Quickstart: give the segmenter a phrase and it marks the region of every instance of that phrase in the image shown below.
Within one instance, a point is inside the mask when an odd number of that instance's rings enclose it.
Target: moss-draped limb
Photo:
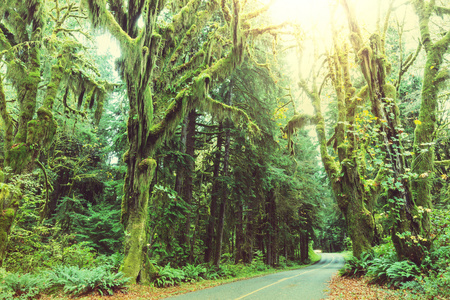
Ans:
[[[245,31],[245,34],[250,37],[256,37],[263,34],[267,33],[272,34],[276,34],[281,32],[280,30],[285,28],[291,23],[287,22],[286,22],[281,24],[268,26],[264,27],[252,28]]]
[[[1,57],[5,54],[7,54],[12,47],[11,44],[10,40],[7,37],[3,31],[3,30],[0,26],[0,57]],[[13,36],[11,35],[10,39],[13,39]],[[13,55],[11,54],[13,53],[9,53],[9,56]],[[6,29],[5,27],[4,29]]]
[[[119,43],[122,49],[128,50],[128,48],[133,47],[135,40],[128,35],[126,31],[121,27],[112,14],[106,7],[106,0],[83,0],[82,3],[88,8],[89,16],[92,22],[95,27],[102,27],[107,29],[114,37]]]
[[[450,166],[450,160],[444,160],[442,161],[437,161],[433,162],[435,163],[435,166]]]
[[[27,129],[28,123],[33,117],[36,107],[36,100],[38,85],[41,81],[40,74],[40,66],[38,44],[34,44],[29,47],[31,48],[28,55],[27,72],[23,72],[21,80],[17,84],[17,91],[19,103],[19,115],[17,133],[14,140],[15,143],[21,143],[26,142],[27,136]]]
[[[221,0],[221,8],[224,18],[227,23],[230,23],[232,19],[232,16],[231,11],[229,7],[226,2],[228,1],[224,0]]]
[[[277,1],[275,0],[271,0],[266,4],[264,5],[260,8],[248,13],[244,14],[242,17],[243,20],[249,20],[255,18],[268,11],[272,5]]]
[[[293,135],[297,129],[301,129],[306,126],[310,124],[313,117],[309,115],[305,114],[295,114],[288,122],[284,128],[283,127],[283,132],[286,133],[288,141],[288,150],[292,156],[293,154],[294,156],[294,150],[292,138]]]
[[[44,148],[48,146],[52,141],[53,137],[56,133],[57,127],[57,123],[53,116],[52,112],[44,107],[40,107],[37,112],[37,118],[28,122],[28,127],[26,144],[30,145],[39,146],[39,148]]]
[[[5,134],[5,141],[4,146],[5,152],[7,152],[9,148],[10,149],[12,145],[13,135],[13,126],[12,119],[8,111],[7,110],[6,99],[3,86],[3,78],[0,77],[0,115],[3,121]]]
[[[422,48],[422,43],[419,42],[415,53],[414,54],[410,54],[405,61],[406,62],[400,61],[400,65],[397,79],[395,83],[395,86],[397,90],[399,89],[402,77],[408,70],[413,64],[416,60]]]
[[[21,194],[15,189],[10,185],[0,182],[0,266],[1,268],[6,252],[10,230],[14,220],[19,204],[21,198]]]
[[[43,106],[47,109],[51,111],[53,108],[54,101],[56,97],[56,95],[58,91],[59,86],[64,74],[64,70],[63,61],[62,59],[58,59],[56,63],[52,66],[51,73],[51,78],[49,83],[47,86],[46,94],[45,94]]]
[[[434,6],[433,8],[435,12],[438,16],[441,16],[445,14],[450,15],[450,7]]]

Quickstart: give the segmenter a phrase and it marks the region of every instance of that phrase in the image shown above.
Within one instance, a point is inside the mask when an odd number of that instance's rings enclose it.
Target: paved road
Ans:
[[[294,299],[305,300],[318,300],[326,297],[327,282],[344,264],[344,260],[341,254],[336,254],[322,253],[322,259],[317,263],[311,266],[305,268],[278,273],[252,279],[239,281],[219,286],[177,296],[170,298],[176,300],[238,300],[242,299],[249,300],[290,300]]]

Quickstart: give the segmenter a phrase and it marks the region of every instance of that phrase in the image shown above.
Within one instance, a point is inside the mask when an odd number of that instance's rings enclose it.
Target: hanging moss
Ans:
[[[54,120],[53,115],[47,108],[40,107],[37,112],[37,119],[28,122],[27,139],[27,145],[39,145],[39,147],[47,147],[52,141],[53,137],[56,133],[57,127],[57,122]]]
[[[296,114],[289,120],[287,124],[284,128],[283,131],[287,134],[288,142],[288,149],[292,156],[293,154],[294,156],[293,145],[292,136],[298,128],[299,129],[300,129],[307,125],[309,125],[311,122],[312,117],[310,115],[302,114]]]
[[[60,58],[57,62],[57,63],[52,66],[51,73],[51,78],[50,82],[47,86],[47,88],[43,106],[50,110],[53,108],[53,104],[61,81],[63,77],[64,72],[64,68],[62,65],[62,58]]]
[[[100,121],[103,112],[104,100],[104,95],[101,95],[97,101],[97,105],[96,110],[94,116],[95,124],[98,125]]]

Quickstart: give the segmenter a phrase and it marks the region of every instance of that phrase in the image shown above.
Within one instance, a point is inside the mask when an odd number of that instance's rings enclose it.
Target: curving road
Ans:
[[[249,300],[290,300],[294,299],[307,300],[318,300],[326,297],[327,282],[331,279],[332,275],[344,266],[344,258],[339,254],[322,253],[322,259],[317,263],[302,269],[287,271],[246,280],[239,281],[211,288],[185,294],[174,297],[170,299],[185,300],[238,300],[242,299]]]

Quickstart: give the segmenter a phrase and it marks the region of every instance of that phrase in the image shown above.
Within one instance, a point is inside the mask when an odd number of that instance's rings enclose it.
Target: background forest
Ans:
[[[312,248],[328,252],[353,251],[342,274],[352,277],[367,274],[372,281],[409,290],[409,297],[449,297],[450,272],[449,219],[450,118],[449,83],[450,8],[446,1],[380,1],[378,20],[374,26],[365,22],[360,2],[330,1],[327,25],[312,27],[302,21],[277,23],[268,1],[213,1],[31,0],[23,1],[5,0],[0,8],[0,298],[33,297],[38,294],[60,292],[79,296],[93,291],[112,294],[135,282],[163,288],[183,282],[214,279],[310,263],[314,256]]]

